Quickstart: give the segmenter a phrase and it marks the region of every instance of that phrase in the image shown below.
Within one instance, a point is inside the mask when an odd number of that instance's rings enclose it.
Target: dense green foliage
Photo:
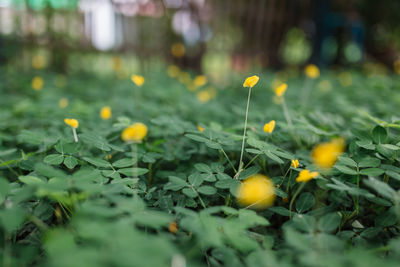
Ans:
[[[167,76],[164,70],[146,74],[143,87],[136,87],[130,80],[79,74],[69,74],[63,87],[59,75],[44,71],[40,73],[44,80],[43,90],[32,90],[31,81],[37,73],[22,73],[2,70],[0,89],[0,216],[0,261],[2,266],[172,266],[220,266],[378,266],[397,266],[400,258],[399,218],[400,184],[400,137],[397,110],[400,104],[400,79],[388,76],[367,76],[357,72],[351,72],[352,83],[343,88],[335,72],[327,72],[315,81],[289,75],[286,101],[294,127],[288,127],[280,105],[273,102],[274,94],[270,87],[275,75],[271,73],[261,74],[259,83],[253,88],[244,161],[246,168],[237,179],[233,179],[239,161],[247,92],[242,86],[245,76],[234,76],[225,88],[218,88],[216,97],[203,104],[197,100],[196,95],[176,80]],[[294,181],[301,168],[313,169],[310,158],[311,150],[316,144],[341,135],[346,141],[346,151],[331,170],[306,183],[294,204],[291,215],[288,202],[300,185]],[[239,181],[257,173],[268,175],[277,187],[275,204],[268,209],[256,211],[238,206],[235,196]],[[149,127],[148,135],[141,144],[126,144],[120,138],[122,130],[133,122],[143,122]],[[74,142],[71,128],[63,123],[64,118],[79,119],[78,143]],[[102,120],[98,113],[103,106],[111,106],[113,115],[110,120]],[[263,124],[276,119],[276,128],[272,134],[263,133]],[[312,88],[308,103],[302,102],[303,85]],[[70,104],[65,108],[59,108],[59,98],[67,98]],[[298,169],[290,167],[290,160],[296,158],[301,162]],[[170,222],[177,222],[178,232],[169,231]],[[198,125],[204,128],[203,133],[198,130]]]

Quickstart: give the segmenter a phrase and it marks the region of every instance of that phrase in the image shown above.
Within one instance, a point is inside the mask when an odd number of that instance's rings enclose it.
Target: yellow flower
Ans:
[[[197,75],[193,81],[193,84],[197,87],[201,87],[207,83],[207,77],[204,75],[198,75],[198,77]]]
[[[246,78],[243,84],[243,87],[251,87],[251,88],[255,86],[259,80],[259,77],[256,75]]]
[[[172,234],[176,234],[178,231],[178,226],[176,222],[171,222],[168,227],[169,232],[174,233]]]
[[[66,98],[62,98],[58,101],[60,102],[58,103],[60,108],[64,109],[65,108],[68,106],[68,99]]]
[[[340,83],[343,87],[347,87],[351,85],[352,85],[352,77],[350,73],[348,72],[343,72],[339,74],[338,78]]]
[[[124,129],[121,135],[121,139],[126,142],[131,142],[129,141],[137,142],[141,142],[147,134],[148,130],[147,126],[145,124],[141,123],[135,123],[131,125]]]
[[[319,77],[320,73],[319,69],[316,65],[312,64],[310,64],[306,66],[304,71],[307,77],[313,79],[315,79]]]
[[[204,130],[204,128],[199,125],[198,124],[197,128],[199,132],[203,132]]]
[[[42,77],[39,76],[35,76],[32,80],[31,85],[34,90],[38,91],[42,89],[44,85],[44,81]]]
[[[336,138],[328,142],[322,143],[317,145],[312,151],[312,158],[314,163],[319,167],[325,169],[331,168],[336,162],[338,157],[344,152],[345,146],[345,142],[343,138]]]
[[[299,164],[299,161],[296,159],[292,159],[291,162],[291,167],[296,168],[298,168]]]
[[[121,58],[117,56],[113,56],[111,60],[111,67],[114,71],[118,71],[117,72],[121,70],[123,64],[122,63],[122,62]]]
[[[267,177],[261,174],[256,174],[247,179],[243,181],[239,187],[237,194],[238,201],[241,205],[245,206],[249,206],[258,209],[265,208],[272,205],[274,201],[275,197],[275,188],[273,182]]]
[[[144,84],[145,80],[143,76],[133,74],[131,77],[131,79],[136,85],[140,87]]]
[[[108,106],[103,107],[100,111],[100,116],[103,120],[107,120],[107,119],[111,118],[112,114],[111,108]]]
[[[76,129],[77,128],[79,127],[79,123],[78,120],[71,118],[72,119],[68,118],[66,118],[65,117],[64,122],[71,127]]]
[[[323,92],[327,92],[331,90],[332,86],[330,82],[331,81],[326,80],[322,80],[318,85],[318,88]]]
[[[175,66],[176,65],[172,65],[168,67],[167,72],[169,76],[173,78],[178,76],[180,72],[180,71],[179,67]]]
[[[310,172],[310,171],[306,169],[301,171],[296,179],[296,182],[307,182],[312,179],[318,176],[320,174],[317,172]]]
[[[185,46],[181,43],[174,43],[171,47],[171,52],[174,57],[179,58],[184,56],[185,52]]]
[[[35,69],[41,69],[45,67],[46,65],[46,61],[45,57],[44,57],[40,55],[37,55],[32,58],[32,67]]]
[[[287,89],[288,85],[286,83],[282,83],[282,84],[276,87],[274,91],[275,91],[275,95],[278,97],[282,97],[285,93]]]
[[[197,98],[201,103],[205,103],[209,101],[210,100],[212,96],[210,92],[208,90],[204,90],[197,93]]]
[[[268,133],[272,133],[275,127],[276,122],[274,121],[276,120],[271,120],[271,121],[265,124],[263,128],[264,132]]]

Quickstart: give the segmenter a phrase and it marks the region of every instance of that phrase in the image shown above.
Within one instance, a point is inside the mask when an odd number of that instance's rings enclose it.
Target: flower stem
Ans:
[[[247,123],[249,107],[250,102],[251,92],[252,87],[249,87],[249,90],[247,102],[245,120],[244,129],[242,143],[240,159],[239,164],[238,171],[235,176],[235,177],[237,180],[243,168],[243,164],[242,159],[243,161],[243,156],[245,141],[246,131],[247,127]]]
[[[299,193],[301,192],[304,187],[306,183],[307,182],[302,182],[300,186],[299,186],[297,190],[291,199],[289,207],[290,214],[290,218],[292,218],[292,206]]]
[[[77,138],[76,128],[72,128],[74,139],[75,142],[78,142],[78,136]]]

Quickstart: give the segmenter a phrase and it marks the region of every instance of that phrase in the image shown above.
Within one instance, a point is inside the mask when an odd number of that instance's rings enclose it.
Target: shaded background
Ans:
[[[285,67],[296,68],[311,62],[323,67],[348,66],[360,66],[380,71],[391,69],[398,56],[400,40],[400,2],[393,0],[374,1],[338,0],[323,1],[311,0],[0,0],[0,65],[21,69],[38,68],[48,68],[61,73],[80,71],[103,73],[115,70],[122,77],[134,71],[146,72],[156,65],[173,64],[216,78],[230,71],[246,72],[264,68],[280,69]]]

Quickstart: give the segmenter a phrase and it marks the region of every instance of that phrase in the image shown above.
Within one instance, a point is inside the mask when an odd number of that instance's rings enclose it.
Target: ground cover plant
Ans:
[[[321,71],[313,65],[302,71],[290,69],[274,73],[266,72],[233,75],[222,87],[218,81],[211,82],[204,76],[188,73],[174,66],[166,66],[144,73],[136,73],[130,77],[112,76],[97,76],[85,73],[62,75],[43,70],[23,73],[4,68],[1,72],[0,124],[0,257],[2,266],[375,266],[398,266],[400,257],[399,218],[400,149],[399,118],[396,111],[400,103],[399,77],[358,70],[346,71]]]

